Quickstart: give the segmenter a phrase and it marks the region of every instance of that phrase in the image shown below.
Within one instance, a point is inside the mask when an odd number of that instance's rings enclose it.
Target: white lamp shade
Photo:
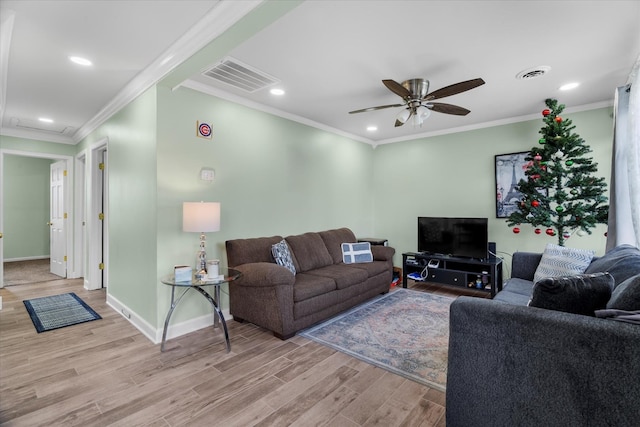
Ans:
[[[183,231],[188,232],[212,232],[220,230],[220,202],[183,202]]]

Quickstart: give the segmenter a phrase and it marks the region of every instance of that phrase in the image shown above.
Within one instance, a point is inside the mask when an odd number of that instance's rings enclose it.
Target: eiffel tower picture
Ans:
[[[522,193],[518,191],[517,187],[520,180],[525,178],[524,171],[524,167],[526,163],[525,157],[530,153],[526,152],[501,155],[496,155],[496,217],[501,218],[507,217],[517,209],[517,203],[522,199]]]

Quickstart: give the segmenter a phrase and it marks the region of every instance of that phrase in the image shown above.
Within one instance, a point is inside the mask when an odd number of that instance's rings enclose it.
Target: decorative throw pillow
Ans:
[[[640,274],[631,277],[616,286],[606,307],[608,309],[613,309],[629,311],[636,311],[640,310]]]
[[[536,283],[533,288],[531,300],[529,306],[585,315],[594,316],[596,310],[605,308],[611,295],[614,279],[609,273],[580,274],[572,277],[554,277],[546,278]]]
[[[345,264],[358,263],[366,263],[373,262],[373,256],[371,251],[370,242],[360,242],[358,243],[342,243],[342,247],[343,261]]]
[[[542,256],[541,260],[534,274],[534,283],[549,277],[555,277],[570,276],[584,273],[586,269],[589,265],[595,253],[594,251],[568,248],[553,244],[547,244]]]
[[[277,244],[272,245],[272,254],[274,259],[277,264],[287,268],[295,275],[296,271],[291,255],[289,248],[285,240],[284,239]]]

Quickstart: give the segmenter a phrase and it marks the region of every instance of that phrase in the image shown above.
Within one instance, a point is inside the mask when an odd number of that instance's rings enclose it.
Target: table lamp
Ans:
[[[204,233],[218,231],[220,230],[220,203],[216,202],[183,202],[183,231],[188,232],[197,232],[201,233],[200,238],[200,246],[197,253],[196,264],[196,277],[201,278],[206,276],[206,254],[205,247],[206,237]]]

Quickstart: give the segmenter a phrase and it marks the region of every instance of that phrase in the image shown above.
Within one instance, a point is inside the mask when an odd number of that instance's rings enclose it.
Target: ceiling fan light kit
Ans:
[[[468,114],[470,110],[455,105],[435,102],[431,102],[432,100],[442,98],[464,92],[485,84],[484,79],[478,78],[453,84],[429,93],[429,82],[427,79],[418,78],[406,80],[402,84],[390,79],[386,79],[381,82],[391,91],[402,98],[403,104],[392,104],[366,108],[349,112],[351,114],[372,111],[389,108],[400,107],[406,107],[396,116],[395,127],[401,126],[411,119],[414,126],[421,126],[424,121],[429,117],[432,111],[448,114],[464,116]]]

